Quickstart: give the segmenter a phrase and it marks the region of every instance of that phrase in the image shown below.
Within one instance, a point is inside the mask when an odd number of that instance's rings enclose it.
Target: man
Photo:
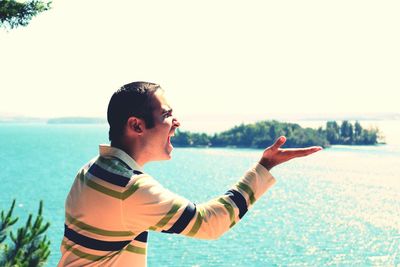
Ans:
[[[61,247],[62,257],[58,266],[146,266],[146,251],[148,230],[186,235],[191,237],[215,240],[237,223],[254,203],[276,181],[269,171],[273,167],[293,158],[305,156],[320,150],[320,146],[300,149],[280,149],[285,142],[285,137],[281,137],[270,147],[266,149],[258,162],[225,194],[204,204],[197,205],[165,189],[153,178],[141,169],[145,164],[151,161],[171,159],[172,146],[170,140],[176,129],[180,126],[159,85],[145,82],[135,82],[125,85],[113,94],[108,107],[109,137],[111,145],[100,145],[100,154],[79,170],[66,201],[66,211],[65,232]]]

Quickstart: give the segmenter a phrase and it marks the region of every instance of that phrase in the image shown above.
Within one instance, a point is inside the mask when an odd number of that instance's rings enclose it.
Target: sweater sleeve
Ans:
[[[238,222],[252,206],[275,182],[274,177],[261,164],[257,164],[247,171],[244,176],[223,195],[207,202],[198,205],[194,204],[186,199],[175,194],[164,188],[150,176],[139,180],[140,184],[136,192],[132,196],[123,202],[124,208],[124,215],[127,222],[127,227],[131,227],[135,228],[139,225],[144,229],[148,229],[162,232],[180,234],[196,238],[207,239],[214,239],[218,238]]]

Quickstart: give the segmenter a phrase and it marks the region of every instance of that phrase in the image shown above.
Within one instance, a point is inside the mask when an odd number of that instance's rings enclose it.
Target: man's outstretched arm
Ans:
[[[284,136],[280,136],[273,145],[265,149],[259,162],[249,170],[245,174],[226,194],[206,203],[198,205],[196,217],[196,221],[188,226],[183,233],[184,234],[198,238],[213,239],[219,238],[221,235],[235,225],[253,205],[276,181],[269,171],[274,167],[291,159],[307,156],[322,149],[321,147],[311,147],[295,149],[282,149],[281,146],[285,143],[286,139]],[[201,225],[196,228],[196,222]]]
[[[127,207],[135,218],[136,223],[140,223],[146,228],[152,230],[187,235],[195,238],[210,239],[214,239],[218,238],[225,232],[235,225],[261,196],[275,183],[275,179],[269,172],[270,169],[277,165],[297,157],[304,157],[322,149],[319,147],[314,147],[295,149],[282,149],[281,146],[286,142],[286,137],[280,137],[273,145],[265,149],[260,161],[247,171],[244,176],[223,195],[205,203],[196,205],[185,199],[172,193],[164,188],[151,178],[148,184],[141,187],[136,194],[136,199],[132,199],[132,206]]]

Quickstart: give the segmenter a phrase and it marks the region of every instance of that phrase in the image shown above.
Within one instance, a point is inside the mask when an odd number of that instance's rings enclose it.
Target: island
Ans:
[[[176,147],[226,147],[249,148],[265,148],[271,145],[279,136],[283,135],[288,137],[284,147],[296,147],[317,146],[328,147],[332,145],[376,145],[381,138],[383,137],[377,128],[364,129],[358,121],[353,124],[346,120],[342,121],[341,125],[335,121],[328,121],[325,127],[319,127],[318,129],[308,128],[302,128],[299,124],[282,122],[273,120],[271,121],[264,121],[248,124],[241,124],[225,131],[211,135],[204,133],[195,133],[177,130],[174,137],[171,140]]]

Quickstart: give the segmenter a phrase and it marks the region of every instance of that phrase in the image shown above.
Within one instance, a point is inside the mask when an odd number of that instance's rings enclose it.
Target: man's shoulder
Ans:
[[[79,172],[85,176],[90,179],[101,180],[104,182],[110,183],[119,187],[128,187],[135,183],[137,179],[144,180],[152,180],[152,177],[141,170],[137,170],[133,169],[119,159],[114,157],[106,157],[99,155],[90,160],[84,165],[80,168]]]
[[[79,173],[83,171],[85,171],[85,172],[95,163],[99,156],[95,156],[97,157],[94,157],[84,164],[78,171]]]

